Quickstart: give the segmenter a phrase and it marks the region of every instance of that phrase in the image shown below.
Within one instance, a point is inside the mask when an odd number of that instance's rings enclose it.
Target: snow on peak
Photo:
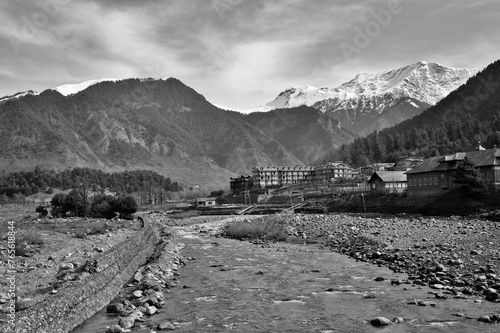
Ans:
[[[352,80],[332,89],[326,88],[317,89],[310,86],[295,86],[280,93],[276,99],[265,105],[270,108],[286,108],[304,105],[312,106],[317,103],[327,100],[333,100],[350,104],[372,104],[365,101],[383,98],[394,101],[400,98],[409,97],[427,104],[433,105],[463,84],[472,76],[478,73],[482,69],[452,68],[431,62],[421,61],[401,68],[372,74],[365,73],[356,75]]]
[[[30,90],[23,92],[19,92],[12,95],[6,96],[0,98],[0,102],[4,102],[8,100],[15,99],[28,95],[38,95],[39,93],[32,90]]]
[[[73,94],[75,94],[89,87],[98,83],[108,81],[115,82],[118,80],[114,78],[104,78],[102,79],[98,79],[90,80],[75,84],[67,84],[59,86],[52,89],[57,91],[63,95],[66,96]]]

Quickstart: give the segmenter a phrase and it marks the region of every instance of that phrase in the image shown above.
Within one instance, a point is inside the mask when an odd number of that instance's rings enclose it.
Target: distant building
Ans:
[[[253,187],[253,177],[250,175],[246,174],[239,177],[232,178],[234,177],[230,177],[230,189],[232,193],[236,195],[242,193],[240,192],[251,190]]]
[[[491,189],[500,190],[500,149],[489,149],[477,151],[455,153],[450,155],[432,157],[423,161],[410,170],[406,172],[408,179],[408,197],[417,198],[442,195],[450,190],[458,188],[462,186],[453,182],[458,163],[464,160],[466,155],[479,171],[482,177],[487,183]]]
[[[411,169],[424,160],[424,158],[420,156],[409,155],[405,155],[403,156],[399,156],[396,161],[396,164],[392,167],[387,169],[387,170],[394,171],[407,171]]]
[[[306,183],[311,182],[314,170],[314,168],[310,166],[270,166],[266,167],[253,167],[252,172],[253,182],[254,188],[265,188],[271,186],[280,186],[285,185]]]
[[[197,198],[196,201],[196,206],[212,206],[216,205],[216,198]]]
[[[330,162],[314,167],[313,180],[315,182],[324,184],[331,183],[338,179],[351,179],[359,175],[359,172],[354,170],[350,166],[345,163],[341,162]]]
[[[392,170],[392,168],[396,165],[393,163],[373,163],[360,168],[359,169],[360,174],[363,178],[364,179],[368,179],[372,176],[375,171],[385,171]]]
[[[373,192],[402,193],[407,189],[407,176],[404,171],[375,171],[371,177],[368,182],[370,185],[370,191]]]

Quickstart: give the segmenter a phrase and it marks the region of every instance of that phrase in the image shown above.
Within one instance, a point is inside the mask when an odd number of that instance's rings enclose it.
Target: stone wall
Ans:
[[[144,220],[143,228],[135,235],[104,253],[86,263],[85,268],[88,272],[82,280],[66,283],[59,289],[57,294],[49,296],[46,300],[27,309],[16,313],[17,332],[29,332],[46,333],[67,332],[83,322],[111,301],[119,292],[122,287],[140,266],[146,263],[147,258],[153,253],[160,239],[154,224],[147,216],[143,216]]]

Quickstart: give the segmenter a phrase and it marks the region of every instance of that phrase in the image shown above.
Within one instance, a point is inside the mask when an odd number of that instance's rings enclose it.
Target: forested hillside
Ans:
[[[334,160],[342,160],[355,166],[361,166],[371,162],[394,162],[397,156],[409,154],[414,154],[427,157],[451,153],[458,151],[469,151],[477,149],[479,142],[486,148],[500,147],[500,61],[496,61],[436,105],[428,109],[421,114],[392,127],[378,132],[374,132],[365,137],[355,139],[353,143],[343,145],[331,153],[328,158]]]
[[[83,168],[70,169],[59,172],[44,170],[37,168],[33,171],[11,173],[0,177],[0,195],[3,201],[12,199],[19,194],[26,196],[37,193],[40,191],[50,192],[55,188],[63,190],[86,187],[91,190],[104,189],[108,189],[113,192],[123,193],[132,193],[159,189],[163,191],[174,192],[181,191],[182,187],[180,184],[155,172],[149,171],[131,171],[116,173],[105,173],[98,170]]]

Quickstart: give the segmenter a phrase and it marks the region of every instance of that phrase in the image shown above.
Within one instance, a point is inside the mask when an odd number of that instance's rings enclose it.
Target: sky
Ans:
[[[421,61],[436,62],[446,66],[475,68],[484,67],[500,58],[500,35],[499,31],[500,1],[492,0],[205,0],[3,0],[0,6],[0,97],[29,89],[39,91],[65,84],[101,78],[175,77],[205,96],[208,101],[224,107],[245,110],[263,105],[273,100],[281,91],[296,85],[334,88],[362,73],[375,73],[401,67]]]

